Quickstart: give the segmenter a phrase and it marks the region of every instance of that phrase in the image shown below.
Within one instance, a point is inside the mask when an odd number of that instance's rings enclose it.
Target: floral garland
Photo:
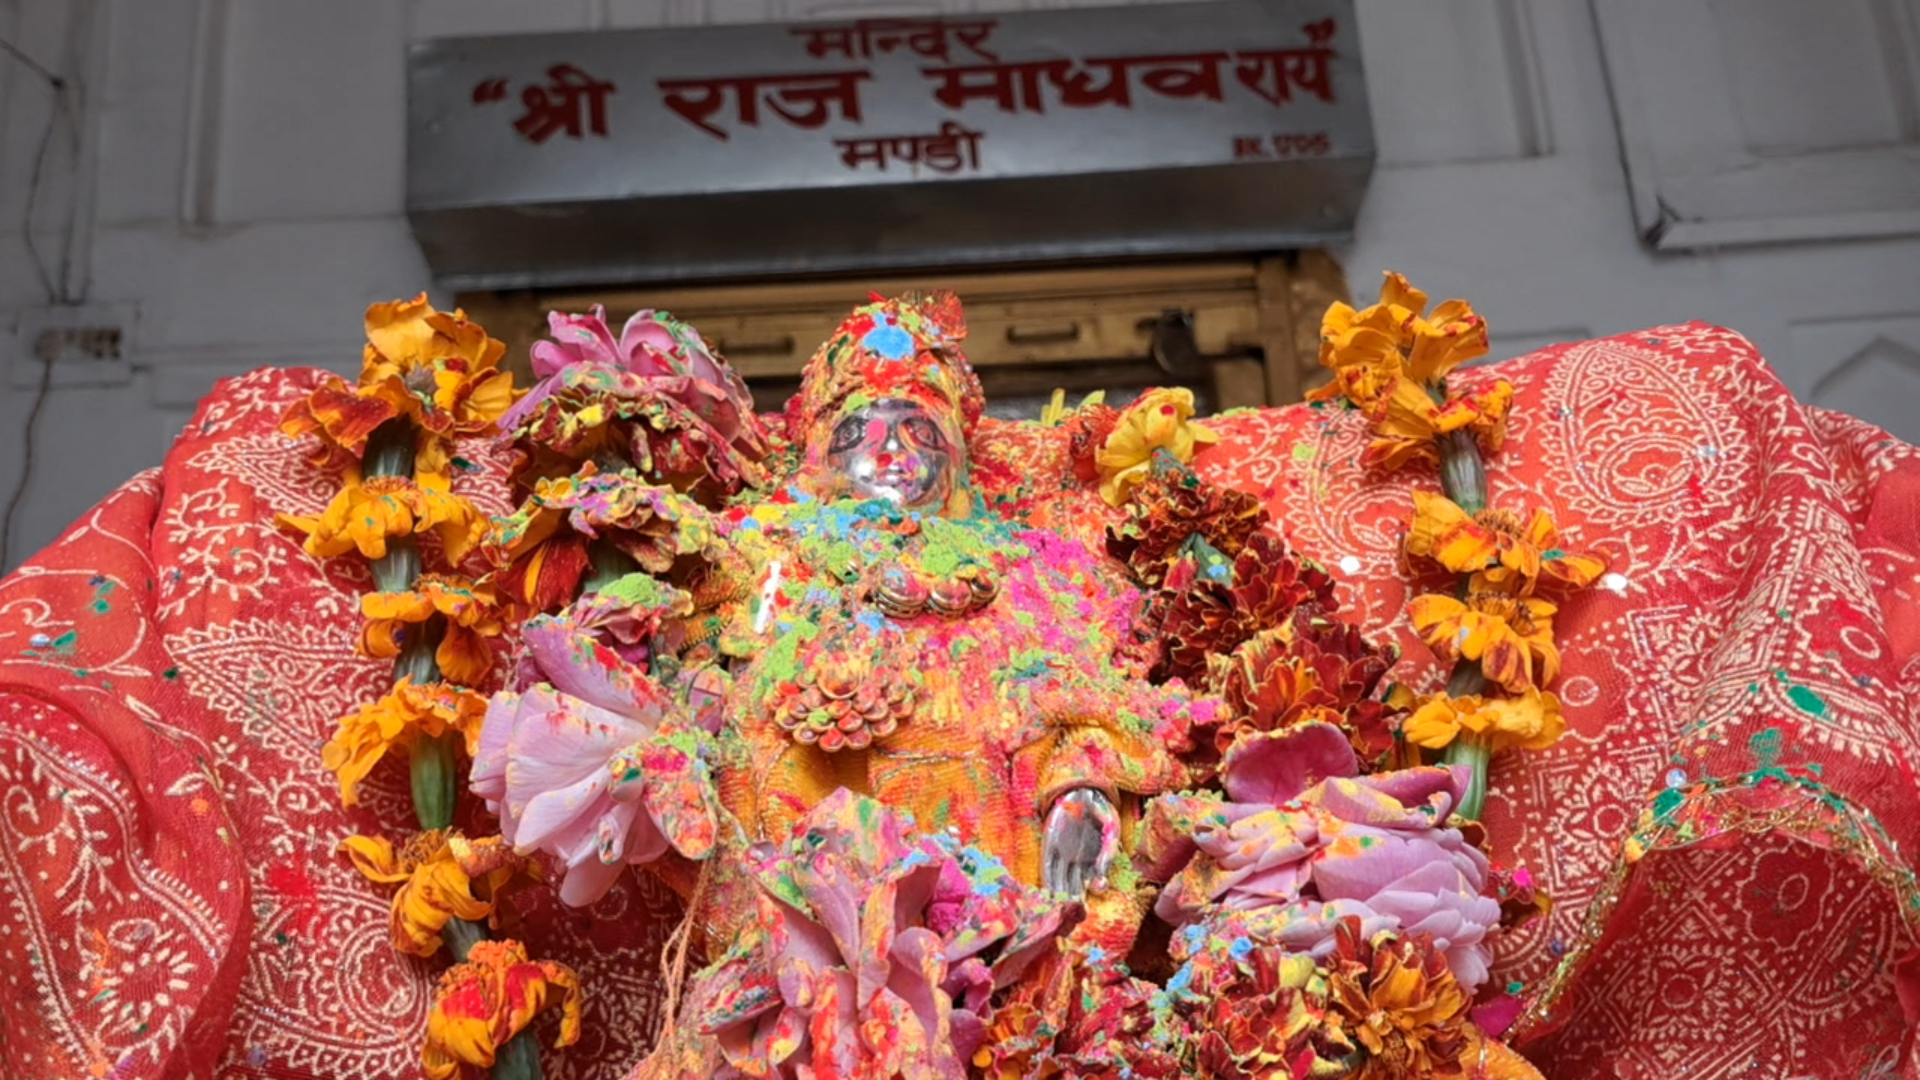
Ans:
[[[1528,512],[1491,506],[1483,454],[1501,449],[1513,390],[1504,379],[1477,393],[1451,394],[1446,383],[1454,369],[1488,352],[1487,329],[1466,301],[1450,300],[1427,312],[1428,297],[1397,274],[1388,274],[1379,303],[1360,311],[1336,302],[1324,318],[1320,361],[1335,377],[1308,395],[1310,400],[1340,399],[1365,413],[1374,438],[1366,453],[1369,463],[1391,471],[1420,460],[1437,465],[1444,494],[1416,490],[1405,545],[1407,554],[1459,576],[1453,593],[1418,594],[1408,604],[1409,623],[1439,658],[1455,663],[1444,691],[1422,697],[1401,727],[1401,738],[1422,749],[1442,751],[1446,762],[1471,765],[1473,779],[1459,813],[1479,818],[1491,754],[1512,747],[1537,751],[1553,744],[1565,730],[1557,696],[1546,690],[1561,668],[1552,625],[1557,598],[1594,584],[1608,569],[1604,556],[1562,549],[1558,530],[1544,508]]]
[[[1121,849],[1084,900],[1018,883],[998,860],[845,788],[815,798],[788,835],[751,845],[719,795],[758,763],[737,728],[762,723],[780,746],[848,759],[914,725],[928,686],[881,643],[884,622],[939,622],[960,652],[971,620],[1003,600],[1026,560],[1096,561],[1076,544],[1016,529],[982,504],[967,527],[876,503],[820,503],[785,482],[802,463],[793,437],[761,421],[739,376],[684,323],[643,311],[615,334],[602,313],[550,316],[553,340],[534,346],[535,388],[518,399],[496,366],[503,347],[463,318],[414,301],[369,310],[367,365],[357,386],[331,379],[290,415],[285,429],[351,461],[345,488],[317,520],[290,519],[317,558],[357,554],[374,562],[360,651],[396,662],[394,691],[344,718],[322,755],[347,801],[389,751],[407,751],[421,833],[401,842],[354,836],[341,849],[368,878],[394,885],[394,947],[420,957],[455,952],[430,1016],[423,1059],[429,1077],[538,1075],[527,1024],[557,1005],[563,1046],[578,1037],[580,990],[573,973],[484,935],[508,891],[554,868],[564,903],[591,904],[630,866],[645,866],[683,894],[759,915],[696,975],[647,1066],[648,1076],[1142,1078],[1537,1076],[1498,1040],[1521,1004],[1486,984],[1493,936],[1547,910],[1527,871],[1492,864],[1479,823],[1491,755],[1558,739],[1556,600],[1605,573],[1603,557],[1565,550],[1549,516],[1491,506],[1482,455],[1501,448],[1512,387],[1450,393],[1449,375],[1487,350],[1486,327],[1463,301],[1436,307],[1395,274],[1375,306],[1327,313],[1321,358],[1335,379],[1310,397],[1361,410],[1373,434],[1366,461],[1383,470],[1433,463],[1442,492],[1416,491],[1405,550],[1452,581],[1409,601],[1410,624],[1450,671],[1445,691],[1418,696],[1387,681],[1399,652],[1344,621],[1329,574],[1287,550],[1258,497],[1209,484],[1190,464],[1218,435],[1198,422],[1187,390],[1153,390],[1125,408],[1057,400],[1042,422],[1061,429],[1071,477],[1114,509],[1098,571],[1065,578],[1092,597],[1110,574],[1138,604],[1102,675],[1058,680],[1026,701],[1162,764]],[[451,439],[483,434],[510,442],[521,506],[490,525],[450,490]],[[789,633],[737,687],[733,674],[782,615],[800,602],[835,606],[861,632],[811,645]],[[470,837],[452,828],[456,756],[465,748],[469,788],[500,820],[499,835]],[[522,651],[492,699],[493,637],[520,623]],[[1045,655],[1009,657],[1009,664],[1045,673]],[[944,296],[941,326],[960,326],[957,303]],[[885,301],[859,317],[904,317]],[[419,573],[430,553],[450,572]]]
[[[538,1054],[531,1038],[514,1038],[547,1008],[562,1010],[561,1046],[579,1037],[581,993],[575,974],[559,964],[532,961],[518,941],[486,941],[488,927],[498,928],[506,895],[538,876],[537,868],[498,836],[469,837],[455,825],[460,753],[474,754],[488,702],[476,689],[491,681],[494,655],[488,641],[503,630],[491,589],[457,573],[421,573],[429,559],[458,570],[487,532],[486,520],[451,488],[455,439],[490,435],[515,398],[510,375],[497,367],[506,347],[461,314],[436,311],[423,296],[369,307],[364,364],[356,384],[331,376],[291,410],[282,428],[291,437],[318,436],[315,465],[345,461],[343,486],[318,519],[280,516],[281,524],[305,534],[305,550],[317,559],[358,555],[370,561],[374,590],[360,601],[365,623],[356,645],[364,656],[394,661],[394,685],[386,695],[341,718],[321,753],[322,765],[337,775],[343,804],[355,807],[363,781],[390,754],[408,758],[417,831],[399,843],[382,836],[351,836],[340,848],[371,881],[397,886],[391,904],[391,943],[397,952],[429,958],[449,950],[455,963],[441,975],[428,1019],[421,1064],[428,1078],[443,1080],[488,1067],[499,1077],[537,1078]]]

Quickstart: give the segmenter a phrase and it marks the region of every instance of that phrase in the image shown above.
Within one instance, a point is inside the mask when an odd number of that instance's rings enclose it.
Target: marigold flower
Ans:
[[[280,514],[276,520],[307,535],[303,550],[315,558],[330,558],[355,550],[371,560],[385,557],[389,540],[431,530],[440,538],[446,556],[457,563],[485,533],[485,520],[468,501],[447,491],[446,478],[424,473],[418,481],[400,476],[379,476],[361,479],[356,470],[349,472],[346,484],[317,519]]]
[[[401,884],[392,901],[392,945],[397,951],[423,957],[433,956],[442,946],[441,930],[454,918],[473,921],[489,917],[504,885],[529,866],[524,858],[513,853],[499,837],[471,840],[451,830],[433,830],[417,834],[398,850],[385,838],[353,835],[339,846],[363,875],[376,882]]]
[[[1263,529],[1253,533],[1225,573],[1205,576],[1194,559],[1182,558],[1169,571],[1147,620],[1155,628],[1162,647],[1153,672],[1156,680],[1177,677],[1196,684],[1206,676],[1208,654],[1227,655],[1259,631],[1283,625],[1303,610],[1310,616],[1337,610],[1332,578],[1320,568],[1291,554],[1278,534]]]
[[[1430,749],[1444,748],[1464,732],[1490,739],[1494,752],[1514,746],[1530,750],[1545,749],[1557,741],[1566,729],[1558,697],[1551,693],[1529,688],[1514,698],[1433,695],[1408,717],[1402,729],[1406,740]]]
[[[1488,338],[1485,323],[1464,300],[1448,300],[1426,313],[1428,298],[1398,273],[1388,273],[1377,305],[1357,310],[1344,303],[1332,304],[1323,319],[1320,363],[1336,373],[1333,382],[1307,392],[1309,401],[1343,397],[1365,409],[1394,394],[1402,383],[1437,387],[1453,369],[1488,352]]]
[[[1183,465],[1191,460],[1198,448],[1218,442],[1218,434],[1191,419],[1196,411],[1192,392],[1185,388],[1158,388],[1148,391],[1120,413],[1117,423],[1096,456],[1102,498],[1111,506],[1121,506],[1132,489],[1145,481],[1150,474],[1155,450],[1164,449]]]
[[[1359,919],[1343,919],[1336,933],[1338,944],[1328,963],[1328,996],[1334,1013],[1367,1056],[1356,1072],[1348,1074],[1358,1080],[1397,1080],[1404,1077],[1464,1075],[1462,1057],[1473,1039],[1467,1016],[1471,998],[1457,983],[1444,958],[1421,934],[1409,937],[1377,936],[1370,942],[1363,938]]]
[[[1393,647],[1369,642],[1356,628],[1340,621],[1297,616],[1292,621],[1254,635],[1229,655],[1208,655],[1206,689],[1225,701],[1234,718],[1216,734],[1216,745],[1223,754],[1241,736],[1250,732],[1281,730],[1316,721],[1329,723],[1346,733],[1363,759],[1375,761],[1391,746],[1392,737],[1385,720],[1388,707],[1370,696],[1398,655]]]
[[[1520,596],[1492,587],[1481,574],[1473,576],[1466,601],[1438,594],[1419,595],[1409,602],[1409,617],[1415,630],[1440,656],[1480,662],[1485,677],[1516,694],[1551,682],[1558,674],[1561,658],[1553,640],[1552,622],[1557,606],[1538,597]]]
[[[1353,1046],[1341,1043],[1339,1026],[1326,1024],[1326,1001],[1315,990],[1321,974],[1310,956],[1285,952],[1276,947],[1255,945],[1239,962],[1194,965],[1207,979],[1196,976],[1196,992],[1208,1002],[1198,1018],[1197,1058],[1206,1076],[1226,1080],[1264,1080],[1269,1077],[1310,1075],[1315,1065],[1340,1061]]]
[[[1547,511],[1538,508],[1523,526],[1520,516],[1508,510],[1488,509],[1474,516],[1440,494],[1414,491],[1415,514],[1406,542],[1408,554],[1429,557],[1457,573],[1485,572],[1488,582],[1502,586],[1512,583],[1527,593],[1539,581],[1576,588],[1586,587],[1607,570],[1607,560],[1598,554],[1566,552],[1559,547],[1559,533]]]
[[[399,657],[413,628],[438,615],[444,618],[444,634],[434,657],[443,676],[450,681],[471,685],[482,682],[492,667],[492,654],[485,640],[501,632],[490,591],[458,576],[427,574],[419,577],[410,591],[368,593],[361,598],[362,613],[369,620],[359,641],[361,654],[380,659]]]
[[[1461,429],[1472,434],[1487,453],[1497,452],[1504,442],[1507,417],[1513,394],[1511,383],[1499,379],[1488,389],[1479,393],[1456,395],[1439,402],[1420,384],[1402,379],[1383,397],[1368,409],[1374,438],[1362,457],[1363,465],[1393,470],[1415,460],[1439,461],[1438,438]]]
[[[561,1029],[556,1046],[573,1045],[580,1037],[582,996],[577,975],[567,967],[553,962],[532,962],[521,942],[506,940],[474,943],[467,960],[441,975],[428,1019],[421,1064],[429,1080],[478,1079],[481,1070],[493,1067],[498,1048],[527,1028],[536,1015],[557,1005],[562,1009]]]
[[[362,372],[355,386],[337,378],[329,379],[290,411],[281,429],[292,437],[318,432],[329,449],[337,447],[357,456],[364,453],[367,437],[384,422],[404,415],[431,436],[423,444],[417,466],[421,472],[444,473],[447,460],[446,440],[487,433],[514,402],[511,374],[496,367],[506,348],[458,310],[448,313],[435,310],[422,292],[412,300],[371,305],[364,318],[367,336]]]
[[[1189,549],[1189,543],[1196,535],[1229,560],[1237,556],[1252,535],[1270,520],[1258,496],[1206,482],[1187,468],[1155,470],[1136,491],[1127,505],[1127,519],[1108,527],[1107,552],[1127,563],[1138,579],[1148,585],[1159,585],[1175,560]]]
[[[357,803],[357,786],[390,750],[409,748],[416,740],[457,732],[465,738],[469,754],[473,753],[486,709],[486,699],[462,688],[441,683],[415,684],[404,678],[385,696],[339,719],[336,731],[322,749],[322,764],[339,778],[343,805],[352,806]]]

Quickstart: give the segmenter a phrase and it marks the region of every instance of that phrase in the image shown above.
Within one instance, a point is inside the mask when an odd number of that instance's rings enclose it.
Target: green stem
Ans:
[[[451,827],[458,791],[457,748],[460,736],[450,733],[437,738],[416,740],[410,750],[410,777],[416,816],[423,831]],[[363,463],[363,476],[413,476],[417,434],[410,421],[398,417],[379,426],[369,437]],[[445,632],[445,618],[437,614],[416,628],[395,660],[393,679],[420,685],[440,680],[436,652]],[[374,586],[380,592],[411,591],[424,568],[419,550],[412,537],[391,538],[385,555],[370,562]],[[530,1035],[514,1037],[498,1049],[491,1075],[497,1080],[541,1080],[538,1046]],[[453,919],[442,932],[457,961],[465,961],[474,944],[487,938],[485,923]]]
[[[1487,777],[1492,748],[1489,739],[1477,734],[1464,733],[1449,745],[1441,758],[1444,764],[1451,765],[1465,764],[1471,766],[1471,774],[1467,788],[1455,813],[1464,819],[1476,821],[1481,820],[1487,791]]]
[[[362,461],[362,472],[365,477],[388,476],[405,476],[411,478],[414,468],[416,433],[412,423],[404,418],[394,418],[380,425],[369,435]]]
[[[589,547],[590,566],[581,586],[583,594],[597,592],[622,578],[639,570],[639,564],[605,539],[595,539]]]
[[[1440,437],[1440,475],[1445,495],[1469,515],[1477,514],[1486,508],[1488,495],[1487,476],[1477,443],[1469,431],[1454,431]]]
[[[435,738],[418,739],[411,747],[410,766],[413,801],[420,826],[423,830],[442,829],[451,827],[457,794],[458,772],[455,751],[457,735],[448,734]]]
[[[539,1045],[530,1033],[524,1032],[497,1049],[495,1063],[492,1070],[493,1080],[540,1080]],[[486,929],[483,923],[454,919],[443,929],[442,935],[457,962],[464,962],[475,944],[486,939]]]

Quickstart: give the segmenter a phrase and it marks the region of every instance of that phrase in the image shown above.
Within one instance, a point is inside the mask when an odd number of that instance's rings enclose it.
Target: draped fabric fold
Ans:
[[[1920,843],[1920,452],[1862,423],[1796,403],[1742,337],[1691,323],[1570,345],[1454,376],[1469,391],[1497,372],[1515,385],[1508,442],[1490,468],[1495,505],[1549,510],[1571,549],[1605,552],[1613,572],[1558,614],[1565,739],[1548,751],[1496,761],[1486,816],[1496,862],[1525,865],[1556,900],[1552,913],[1501,942],[1492,981],[1525,1005],[1510,1038],[1551,1078],[1913,1075],[1910,1008],[1920,1007],[1920,904],[1909,857]],[[364,563],[311,560],[274,514],[319,515],[337,484],[276,429],[287,406],[317,385],[316,371],[262,371],[221,384],[157,470],[136,477],[0,586],[0,971],[0,1039],[9,1075],[28,1077],[414,1077],[436,968],[390,949],[386,893],[335,851],[342,839],[406,817],[407,776],[397,761],[376,768],[348,810],[318,756],[336,718],[384,689],[388,665],[354,653]],[[1364,419],[1338,407],[1296,406],[1209,418],[1220,440],[1195,459],[1204,476],[1263,499],[1294,549],[1335,574],[1344,611],[1404,647],[1392,678],[1428,690],[1445,672],[1406,624],[1402,525],[1424,477],[1368,473]],[[582,1042],[546,1058],[551,1077],[615,1076],[638,1061],[664,993],[657,956],[680,911],[663,885],[633,873],[592,909],[565,912],[541,889],[510,901],[531,953],[575,967],[587,992]],[[1095,540],[1115,513],[1073,476],[1072,428],[982,420],[972,459],[989,501],[1039,527]],[[453,487],[494,514],[507,512],[503,453],[473,442],[461,446]]]

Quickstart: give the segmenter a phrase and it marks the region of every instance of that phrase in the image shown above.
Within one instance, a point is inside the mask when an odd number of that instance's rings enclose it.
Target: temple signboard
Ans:
[[[480,287],[671,279],[1261,249],[1325,242],[1348,234],[1375,155],[1351,0],[1236,0],[1224,3],[442,40],[417,43],[410,62],[409,212],[431,266],[450,285]]]

